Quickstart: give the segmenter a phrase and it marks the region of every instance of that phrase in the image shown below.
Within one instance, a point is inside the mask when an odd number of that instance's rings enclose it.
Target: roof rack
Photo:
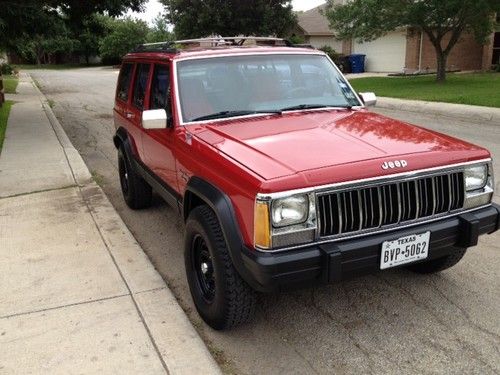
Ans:
[[[166,42],[150,43],[142,44],[137,46],[133,51],[134,52],[168,52],[175,53],[179,51],[175,48],[175,42],[171,41],[164,41]]]
[[[213,37],[194,39],[190,39],[177,41],[176,43],[184,45],[199,44],[201,46],[205,46],[208,44],[212,44],[212,46],[240,46],[244,45],[248,41],[252,41],[257,44],[274,45],[279,45],[284,46],[290,43],[282,38],[266,37],[245,36],[233,37],[225,37],[217,36]]]
[[[207,48],[225,47],[234,46],[244,46],[246,42],[255,43],[255,45],[260,46],[293,47],[308,48],[315,48],[310,45],[301,44],[297,45],[292,43],[286,39],[271,37],[240,36],[236,37],[227,37],[215,36],[217,37],[212,37],[171,41],[144,44],[137,46],[133,52],[164,52],[177,53],[183,49],[196,47]]]

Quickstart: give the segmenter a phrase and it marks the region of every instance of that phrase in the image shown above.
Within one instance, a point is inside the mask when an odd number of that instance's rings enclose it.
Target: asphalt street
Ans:
[[[403,270],[393,270],[337,284],[260,297],[256,318],[252,323],[228,332],[215,332],[203,323],[194,309],[185,277],[183,259],[183,223],[174,211],[157,196],[152,208],[142,211],[132,211],[125,206],[120,191],[115,150],[112,141],[114,131],[112,113],[117,71],[109,68],[90,68],[71,70],[38,70],[30,72],[45,94],[74,145],[78,149],[97,182],[101,185],[118,212],[168,284],[226,373],[249,374],[353,374],[425,374],[430,373],[463,374],[500,374],[500,234],[481,238],[479,246],[470,250],[457,266],[438,275],[422,276]],[[496,160],[495,171],[500,182],[500,124],[464,122],[452,118],[377,109],[381,113],[452,135],[489,148]],[[498,181],[495,201],[500,202]]]

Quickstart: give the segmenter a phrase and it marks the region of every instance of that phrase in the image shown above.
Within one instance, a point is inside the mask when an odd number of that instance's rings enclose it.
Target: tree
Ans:
[[[4,0],[0,0],[0,47],[10,51],[24,47],[15,45],[14,39],[25,38],[26,40],[39,39],[41,35],[45,35],[55,37],[61,37],[55,34],[50,34],[51,24],[46,24],[45,21],[48,15],[54,22],[58,22],[56,18],[64,19],[64,21],[72,31],[84,26],[84,22],[93,14],[105,14],[115,17],[122,15],[129,9],[136,11],[141,11],[146,0],[88,0],[84,1],[78,0],[26,0],[20,1]]]
[[[19,55],[27,60],[34,60],[39,65],[47,62],[48,56],[60,52],[72,52],[76,42],[72,37],[66,25],[65,20],[56,10],[32,8],[26,10],[23,16],[26,21],[23,32],[10,37],[4,44],[7,50],[15,52]]]
[[[81,25],[73,25],[73,33],[74,37],[77,41],[75,51],[84,57],[86,64],[90,65],[90,57],[99,55],[99,48],[101,41],[109,31],[109,17],[98,14],[93,14],[83,19]]]
[[[110,19],[109,23],[110,30],[109,34],[102,39],[99,50],[102,58],[107,62],[116,63],[120,62],[122,57],[133,49],[138,45],[146,42],[149,31],[148,25],[144,21],[136,20],[128,17],[123,19]]]
[[[292,12],[291,0],[256,0],[252,1],[244,0],[221,1],[217,0],[159,0],[165,6],[168,21],[174,25],[174,31],[177,37],[182,38],[204,37],[210,35],[236,36],[240,35],[267,36],[271,35],[284,36],[296,25],[296,15]]]
[[[500,10],[500,1],[496,0],[352,0],[344,5],[337,5],[335,0],[327,0],[328,4],[325,14],[329,20],[331,28],[336,31],[340,39],[352,38],[364,41],[374,40],[399,27],[409,27],[425,33],[435,48],[437,60],[437,82],[444,82],[446,77],[446,65],[449,54],[464,33],[469,32],[473,34],[478,42],[483,43],[494,27],[492,15]]]
[[[164,15],[159,15],[153,20],[153,24],[147,36],[147,43],[153,43],[166,41],[170,41],[174,40],[174,35],[169,29],[169,23]]]

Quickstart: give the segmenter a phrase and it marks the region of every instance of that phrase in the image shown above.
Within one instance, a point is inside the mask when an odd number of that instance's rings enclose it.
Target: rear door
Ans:
[[[133,84],[133,89],[130,104],[125,115],[131,124],[131,132],[135,140],[137,149],[139,152],[140,159],[144,162],[145,158],[142,141],[143,137],[142,118],[142,113],[147,105],[146,99],[149,86],[151,67],[151,63],[137,63],[135,69]]]
[[[115,129],[124,128],[130,134],[134,133],[132,127],[134,126],[131,121],[128,114],[131,100],[132,90],[132,85],[135,68],[135,64],[132,62],[124,62],[122,66],[118,79],[117,89],[116,94],[114,111]],[[138,139],[140,141],[140,135]]]
[[[150,170],[162,180],[164,186],[174,197],[178,197],[178,189],[176,173],[176,164],[173,151],[175,139],[174,136],[174,126],[164,129],[144,129],[143,144],[145,155],[145,161]],[[149,98],[148,109],[165,109],[170,122],[173,124],[172,117],[171,84],[170,63],[159,63],[154,65],[152,75],[151,84],[149,90]]]

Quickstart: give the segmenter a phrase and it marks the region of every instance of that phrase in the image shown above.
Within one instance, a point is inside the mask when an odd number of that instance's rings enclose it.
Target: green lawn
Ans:
[[[7,94],[15,94],[18,83],[18,79],[16,76],[6,75],[1,77],[3,77],[4,92]]]
[[[92,64],[88,65],[84,64],[45,64],[41,65],[31,64],[17,64],[13,66],[18,70],[31,70],[42,69],[59,70],[79,68],[102,66],[102,65],[97,64]]]
[[[357,92],[370,91],[375,92],[378,96],[420,100],[444,102],[495,107],[500,107],[500,73],[472,73],[470,74],[447,74],[447,81],[443,84],[436,84],[434,75],[410,77],[387,77],[351,78],[350,82]]]
[[[0,153],[1,153],[2,148],[6,130],[8,117],[10,112],[11,106],[15,103],[11,101],[6,101],[0,108]]]

